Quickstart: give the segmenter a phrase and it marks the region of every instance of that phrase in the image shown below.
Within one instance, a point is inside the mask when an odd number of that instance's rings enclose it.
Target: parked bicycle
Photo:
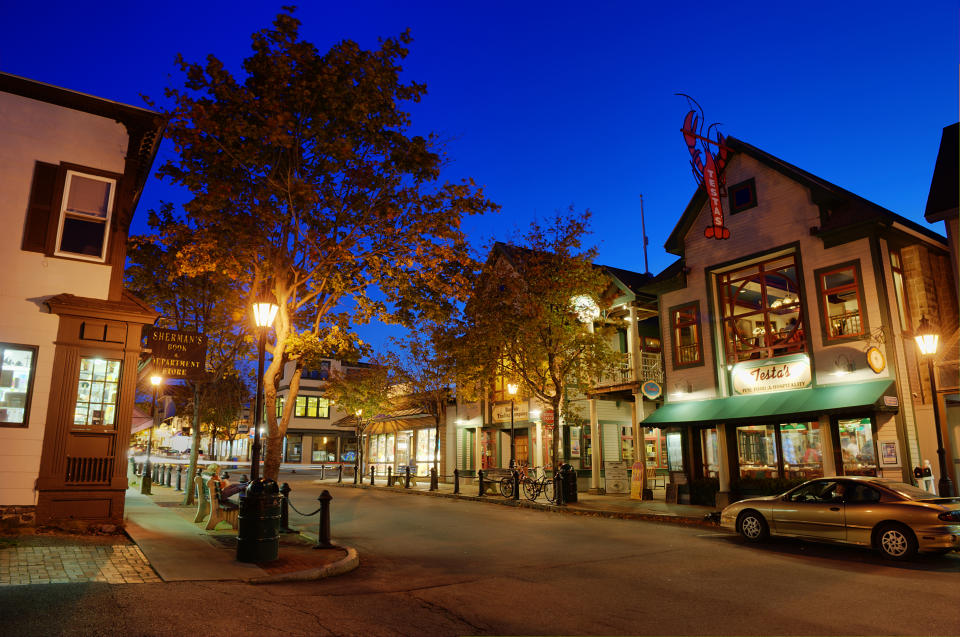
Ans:
[[[543,467],[536,467],[533,472],[533,477],[524,477],[521,482],[523,492],[526,498],[531,501],[536,501],[542,492],[548,501],[552,503],[555,501],[555,494],[554,483],[552,479],[547,477]]]

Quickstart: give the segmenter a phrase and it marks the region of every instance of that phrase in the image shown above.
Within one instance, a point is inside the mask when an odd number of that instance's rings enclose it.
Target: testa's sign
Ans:
[[[754,361],[742,362],[734,366],[732,373],[732,382],[734,391],[738,394],[752,394],[805,388],[811,384],[811,374],[809,358],[805,355],[795,357],[775,359],[761,363]]]
[[[724,225],[724,220],[721,197],[726,192],[723,174],[730,150],[724,143],[725,137],[716,129],[716,140],[708,138],[711,132],[717,125],[711,124],[703,135],[703,111],[694,99],[687,95],[677,94],[686,98],[691,109],[686,115],[681,131],[691,157],[691,164],[695,177],[705,188],[711,208],[711,225],[707,226],[704,233],[707,238],[726,239],[730,238],[730,231]],[[715,152],[710,148],[711,143],[717,147]]]
[[[183,332],[153,327],[148,327],[147,332],[147,347],[151,349],[154,371],[166,379],[199,380],[203,379],[205,372],[205,360],[207,345],[207,335],[194,332]]]
[[[662,393],[662,386],[655,381],[649,380],[644,382],[641,388],[641,391],[644,396],[650,400],[654,400],[660,397]]]

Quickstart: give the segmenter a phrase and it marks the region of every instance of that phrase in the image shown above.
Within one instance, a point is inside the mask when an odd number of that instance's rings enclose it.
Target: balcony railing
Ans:
[[[631,355],[627,353],[622,353],[619,365],[605,374],[595,382],[594,387],[599,388],[635,383],[640,383],[650,380],[656,381],[662,385],[664,381],[664,375],[662,358],[659,353],[640,352],[640,374],[636,375],[633,368]]]

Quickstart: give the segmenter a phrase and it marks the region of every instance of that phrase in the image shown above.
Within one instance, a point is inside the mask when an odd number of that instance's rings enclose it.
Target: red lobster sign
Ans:
[[[724,137],[717,129],[715,141],[709,138],[712,131],[719,124],[711,124],[707,129],[706,136],[702,135],[703,111],[697,102],[687,95],[677,93],[687,99],[691,109],[685,116],[682,132],[691,157],[691,165],[694,175],[698,182],[704,185],[710,202],[713,223],[705,229],[704,233],[707,238],[728,239],[731,234],[724,224],[721,196],[726,192],[723,173],[730,151],[724,144]],[[710,149],[710,144],[717,145],[716,156]],[[701,149],[703,154],[701,159]]]

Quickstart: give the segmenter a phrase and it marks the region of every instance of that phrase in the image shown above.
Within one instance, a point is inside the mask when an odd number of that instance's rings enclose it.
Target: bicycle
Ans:
[[[500,493],[505,498],[510,499],[514,496],[513,488],[514,484],[512,475],[509,475],[500,479],[499,484]],[[522,484],[527,479],[527,465],[524,463],[516,463],[516,468],[519,474],[519,483]]]
[[[547,477],[542,467],[536,467],[534,471],[534,478],[525,477],[522,482],[523,493],[527,499],[533,502],[543,493],[548,501],[551,503],[555,502],[555,492],[553,480]]]

